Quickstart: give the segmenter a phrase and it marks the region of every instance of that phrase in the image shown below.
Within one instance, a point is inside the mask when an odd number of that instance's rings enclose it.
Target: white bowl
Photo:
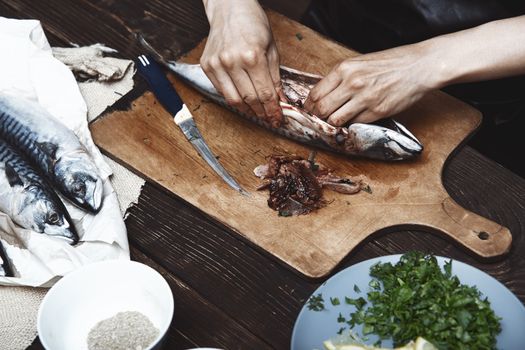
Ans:
[[[173,315],[174,305],[172,292],[168,284],[158,272],[146,265],[137,262],[121,260],[114,260],[90,264],[82,267],[65,276],[52,287],[43,300],[38,313],[37,328],[41,344],[48,350],[87,350],[87,336],[92,327],[100,321],[109,318],[122,311],[136,311],[140,312],[150,319],[153,324],[159,331],[159,335],[148,350],[160,344],[170,325]]]

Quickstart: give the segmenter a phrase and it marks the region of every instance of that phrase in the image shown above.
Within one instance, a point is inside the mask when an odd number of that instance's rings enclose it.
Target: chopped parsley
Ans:
[[[402,256],[398,264],[380,263],[371,267],[370,274],[373,278],[370,284],[371,290],[367,294],[370,305],[365,311],[356,305],[358,299],[350,299],[357,308],[347,323],[352,327],[358,324],[363,326],[363,335],[376,334],[382,339],[392,338],[395,346],[403,345],[419,336],[423,337],[440,349],[496,349],[496,336],[501,331],[500,318],[495,315],[487,298],[483,298],[476,287],[462,285],[456,276],[452,276],[451,261],[446,262],[443,273],[435,257],[418,252],[411,252]]]
[[[362,297],[355,299],[347,297],[345,297],[345,300],[346,304],[353,305],[355,306],[357,310],[362,310],[365,304],[366,306],[367,302],[363,297]]]
[[[340,302],[338,298],[336,297],[334,298],[330,297],[331,304],[335,306],[340,305]]]
[[[311,296],[308,301],[308,305],[307,306],[309,310],[317,311],[321,311],[325,309],[324,304],[324,300],[321,293],[319,293],[319,294]]]
[[[496,349],[496,337],[501,331],[500,319],[493,311],[487,298],[482,296],[476,287],[461,284],[457,276],[452,276],[452,260],[446,261],[442,270],[434,256],[418,252],[410,252],[403,255],[397,264],[377,263],[370,268],[371,279],[367,295],[368,301],[362,297],[356,298],[344,297],[345,304],[355,306],[355,311],[350,313],[348,319],[339,312],[337,322],[347,324],[351,329],[358,325],[362,325],[362,340],[367,340],[367,335],[376,334],[380,339],[373,345],[380,346],[382,340],[392,339],[395,346],[401,346],[419,337],[425,338],[440,350]],[[320,293],[308,299],[308,309],[316,311],[325,310],[322,294]],[[333,306],[340,306],[340,300],[336,297],[330,297],[330,301]],[[362,293],[358,286],[353,285],[354,292]],[[346,328],[342,326],[337,333],[341,334]]]

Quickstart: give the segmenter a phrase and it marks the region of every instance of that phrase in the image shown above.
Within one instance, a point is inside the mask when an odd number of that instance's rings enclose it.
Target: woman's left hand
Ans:
[[[374,53],[357,56],[345,60],[339,64],[311,90],[304,107],[313,114],[336,126],[341,126],[349,122],[368,123],[398,113],[416,102],[428,91],[437,87],[432,70],[428,68],[425,57],[426,49],[418,44],[414,44]]]

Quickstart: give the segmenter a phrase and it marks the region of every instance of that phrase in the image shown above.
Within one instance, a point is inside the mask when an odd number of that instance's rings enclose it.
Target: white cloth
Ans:
[[[90,78],[89,80],[79,83],[78,85],[88,108],[88,121],[90,122],[98,116],[109,106],[133,88],[134,65],[132,61],[118,58],[104,56],[105,53],[112,53],[117,51],[100,44],[92,44],[94,45],[83,47],[59,48],[52,48],[53,55],[68,66],[72,70],[81,76]]]
[[[14,20],[0,17],[0,50],[6,54],[0,56],[0,91],[16,93],[35,100],[73,131],[91,155],[104,181],[103,209],[96,215],[89,214],[68,203],[65,204],[73,220],[78,223],[77,227],[82,243],[71,247],[67,242],[55,239],[15,226],[7,215],[0,215],[0,238],[16,274],[15,278],[0,278],[0,285],[51,286],[58,276],[62,276],[82,265],[101,260],[116,259],[129,259],[129,249],[125,226],[121,215],[118,201],[109,179],[112,171],[91,139],[86,116],[87,108],[74,77],[68,67],[53,57],[52,52],[39,21],[33,20]]]

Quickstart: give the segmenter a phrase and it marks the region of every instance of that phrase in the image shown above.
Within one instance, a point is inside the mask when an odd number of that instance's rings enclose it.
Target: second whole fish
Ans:
[[[0,136],[13,147],[19,150],[33,162],[52,183],[56,189],[74,204],[90,212],[95,213],[99,211],[102,205],[103,189],[103,182],[93,161],[74,133],[55,118],[36,102],[10,94],[0,93]]]
[[[14,275],[6,253],[2,243],[0,240],[0,277],[13,277]]]
[[[281,79],[284,93],[289,102],[280,102],[284,117],[279,126],[274,125],[258,117],[241,113],[228,105],[223,96],[219,94],[199,64],[189,64],[167,60],[157,52],[139,35],[138,38],[142,45],[157,59],[173,72],[211,100],[226,107],[268,129],[288,138],[310,145],[344,154],[388,161],[411,159],[422,153],[423,146],[415,136],[405,127],[392,119],[387,119],[382,122],[385,126],[370,124],[355,123],[342,127],[335,127],[320,118],[307,112],[302,107],[311,89],[323,77],[281,66]]]
[[[47,182],[22,156],[4,141],[0,139],[0,210],[10,216],[13,221],[22,227],[40,233],[66,240],[69,244],[76,244],[79,239],[71,219],[63,203]]]

